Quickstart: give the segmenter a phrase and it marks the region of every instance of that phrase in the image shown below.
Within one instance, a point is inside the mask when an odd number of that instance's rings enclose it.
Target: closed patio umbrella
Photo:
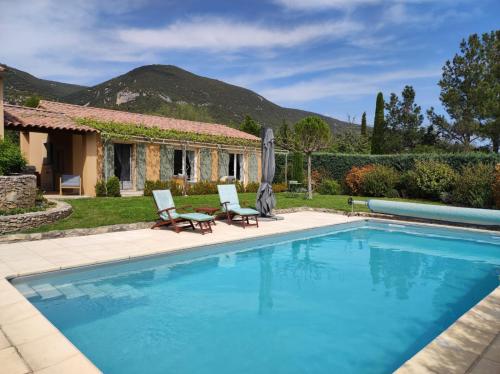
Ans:
[[[270,128],[264,128],[262,131],[262,177],[260,186],[257,194],[256,209],[260,212],[262,216],[270,216],[273,208],[275,207],[276,203],[274,194],[272,190],[272,182],[274,178],[275,170],[274,138],[273,130]]]

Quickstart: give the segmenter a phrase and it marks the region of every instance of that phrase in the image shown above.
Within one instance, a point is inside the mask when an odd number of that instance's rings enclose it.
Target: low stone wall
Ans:
[[[29,208],[35,206],[36,190],[36,176],[32,175],[18,175],[14,176],[0,176],[0,210],[5,210],[19,208]]]
[[[68,216],[72,211],[71,205],[61,201],[55,201],[56,206],[48,209],[44,211],[40,211],[21,214],[14,215],[0,216],[0,234],[4,234],[22,230],[32,228],[51,223]]]

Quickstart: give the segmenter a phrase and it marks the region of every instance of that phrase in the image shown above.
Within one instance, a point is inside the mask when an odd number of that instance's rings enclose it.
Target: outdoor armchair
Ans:
[[[173,198],[170,190],[153,190],[153,197],[158,210],[159,220],[151,229],[165,225],[171,225],[178,234],[183,228],[191,228],[195,231],[195,226],[193,222],[197,223],[203,235],[206,232],[212,232],[211,224],[215,217],[201,213],[181,213],[177,212]],[[190,206],[185,206],[183,208],[187,208]]]
[[[244,229],[248,225],[254,225],[258,227],[258,217],[260,214],[259,212],[253,209],[249,208],[242,208],[240,205],[236,187],[234,184],[228,184],[224,185],[217,185],[222,211],[227,214],[228,223],[231,224],[234,222],[241,222]],[[250,223],[249,218],[255,219],[255,223]],[[239,220],[233,219],[238,216],[242,218]]]

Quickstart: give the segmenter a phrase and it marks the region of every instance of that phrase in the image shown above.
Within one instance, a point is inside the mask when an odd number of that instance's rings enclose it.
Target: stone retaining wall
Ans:
[[[0,176],[0,210],[5,210],[19,208],[29,208],[35,206],[36,190],[36,176],[32,175],[18,175],[14,176]]]
[[[55,201],[56,206],[48,209],[44,211],[40,211],[21,214],[14,215],[0,216],[0,234],[8,233],[36,227],[54,222],[60,219],[67,217],[72,211],[71,205],[61,201]]]

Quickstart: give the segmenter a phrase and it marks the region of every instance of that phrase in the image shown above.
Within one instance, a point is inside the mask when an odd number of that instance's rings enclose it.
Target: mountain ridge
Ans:
[[[75,104],[84,105],[142,113],[163,115],[169,117],[225,124],[237,128],[247,114],[260,123],[275,128],[279,127],[284,120],[292,124],[309,115],[317,115],[326,121],[335,133],[356,126],[340,120],[304,110],[282,107],[273,103],[262,96],[248,89],[218,80],[197,75],[173,65],[145,65],[91,87],[82,86],[40,79],[20,70],[7,66],[5,96],[7,101],[19,103],[28,96],[35,95],[47,99]]]

